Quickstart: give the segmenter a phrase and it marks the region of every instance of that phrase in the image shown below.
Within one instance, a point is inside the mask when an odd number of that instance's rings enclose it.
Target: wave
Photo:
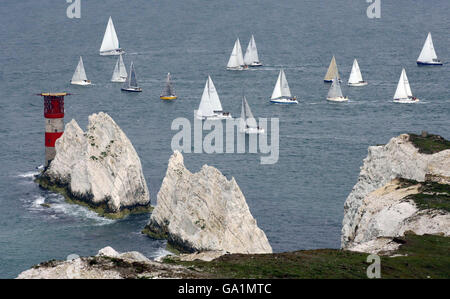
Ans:
[[[150,257],[156,261],[160,261],[166,256],[173,253],[171,253],[171,252],[162,247],[160,247],[153,253],[152,253]]]
[[[27,178],[31,178],[37,175],[38,173],[39,175],[39,171],[31,171],[23,173],[17,175],[17,177]]]

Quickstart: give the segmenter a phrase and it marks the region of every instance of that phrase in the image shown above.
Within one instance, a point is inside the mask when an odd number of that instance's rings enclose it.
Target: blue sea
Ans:
[[[366,10],[369,5],[365,0],[280,0],[212,1],[190,0],[133,0],[81,1],[81,19],[66,17],[67,4],[64,0],[5,0],[1,2],[0,35],[0,137],[1,141],[0,204],[0,278],[11,278],[35,264],[50,259],[65,259],[69,254],[92,255],[107,244],[120,251],[136,250],[152,258],[165,254],[165,242],[153,240],[140,233],[150,215],[131,216],[122,220],[107,220],[82,207],[65,203],[61,196],[41,189],[32,181],[37,167],[44,163],[44,132],[43,99],[35,94],[42,92],[71,92],[65,101],[66,123],[74,118],[84,129],[90,114],[102,111],[110,114],[128,136],[140,157],[153,204],[164,176],[171,153],[172,121],[179,116],[193,120],[193,110],[198,107],[207,76],[211,74],[224,108],[236,116],[240,115],[241,97],[244,92],[255,117],[279,118],[279,161],[271,165],[260,165],[260,154],[185,154],[185,165],[194,173],[204,164],[213,165],[229,178],[236,179],[258,224],[265,232],[275,252],[320,248],[339,248],[344,202],[356,181],[368,146],[385,143],[401,133],[427,131],[450,138],[449,48],[450,4],[449,0],[381,0],[381,18],[367,18]],[[122,93],[119,84],[109,82],[117,57],[101,57],[98,53],[109,16],[112,16],[127,66],[134,60],[138,80],[144,92],[138,94]],[[358,59],[362,74],[369,86],[351,89],[342,83],[343,93],[351,99],[348,103],[330,103],[325,100],[329,85],[322,81],[333,54],[345,84],[354,58]],[[225,68],[235,40],[239,36],[244,51],[252,33],[255,37],[263,67],[241,72],[227,72]],[[298,105],[273,105],[268,102],[281,67],[283,67],[292,92],[300,100]],[[413,94],[422,100],[418,104],[404,105],[391,103],[403,66],[407,73]],[[428,32],[432,33],[435,48],[440,59],[447,63],[440,67],[417,67],[416,61]],[[86,74],[94,84],[85,88],[69,84],[80,55],[83,57]],[[167,72],[171,72],[178,98],[174,103],[159,100]],[[43,202],[52,204],[50,208],[42,207]]]

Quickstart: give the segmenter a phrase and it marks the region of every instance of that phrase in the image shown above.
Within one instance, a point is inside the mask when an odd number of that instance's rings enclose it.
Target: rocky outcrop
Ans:
[[[197,173],[192,173],[185,168],[182,154],[176,151],[169,160],[167,172],[157,197],[157,204],[152,214],[149,222],[144,232],[155,238],[167,238],[169,245],[183,252],[197,252],[210,251],[236,253],[271,253],[272,249],[264,232],[259,228],[248,207],[244,196],[234,178],[228,180],[216,168],[206,165]]]
[[[106,213],[118,213],[124,210],[131,210],[150,206],[149,192],[143,174],[140,160],[131,142],[120,128],[108,114],[101,112],[89,116],[89,123],[84,133],[75,120],[70,121],[65,128],[64,134],[57,141],[55,146],[56,155],[49,167],[37,180],[43,187],[51,188],[55,186],[63,188],[66,194],[72,199],[84,202],[91,206],[102,209]]]
[[[112,247],[107,247],[100,250],[96,256],[86,257],[79,257],[65,261],[57,261],[53,260],[39,264],[30,269],[23,272],[18,275],[17,279],[121,279],[154,278],[204,278],[200,273],[185,268],[181,266],[165,264],[150,260],[138,252],[128,252],[122,253],[116,252]]]
[[[437,209],[420,208],[412,197],[423,192],[423,182],[431,180],[435,182],[446,183],[450,173],[450,150],[443,150],[430,154],[421,153],[419,147],[411,142],[409,135],[403,134],[390,140],[386,145],[369,147],[368,155],[365,159],[357,182],[345,203],[341,242],[344,249],[352,249],[361,251],[376,252],[395,247],[390,241],[395,237],[403,236],[405,232],[409,231],[419,234],[441,234],[448,235],[450,231],[450,218],[447,212]],[[405,184],[400,178],[405,179],[411,183]]]

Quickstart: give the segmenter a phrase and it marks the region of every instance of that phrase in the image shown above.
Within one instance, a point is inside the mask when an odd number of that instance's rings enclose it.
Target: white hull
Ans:
[[[111,80],[111,82],[116,83],[122,83],[126,82],[127,78],[125,78],[121,77],[123,78]]]
[[[348,97],[335,97],[331,98],[327,97],[328,102],[329,101],[338,102],[343,102],[348,101]]]
[[[84,86],[91,85],[91,82],[89,81],[71,81],[71,84],[74,85],[79,85]]]
[[[100,50],[100,55],[103,56],[117,56],[125,53],[123,49],[113,49],[115,50],[101,51]]]
[[[417,64],[420,65],[436,65],[440,66],[444,64],[442,62],[438,60],[439,61],[417,61]]]
[[[133,92],[142,92],[142,89],[140,88],[121,88],[122,91]]]
[[[271,99],[270,102],[280,104],[298,104],[298,101],[294,98],[280,98],[278,99]]]
[[[240,67],[227,67],[227,70],[238,71],[246,70],[248,67],[238,66]]]
[[[262,63],[258,62],[254,62],[250,64],[249,67],[257,67],[262,66]]]
[[[416,103],[420,101],[418,98],[408,98],[406,99],[394,99],[393,102],[398,103]]]
[[[353,83],[348,83],[348,86],[357,87],[364,86],[368,85],[368,82],[364,81],[363,82]]]
[[[264,129],[260,128],[247,128],[242,131],[241,132],[245,134],[264,134]]]

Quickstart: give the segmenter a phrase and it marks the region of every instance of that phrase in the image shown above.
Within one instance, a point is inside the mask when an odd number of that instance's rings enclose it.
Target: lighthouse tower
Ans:
[[[44,97],[44,106],[45,128],[45,162],[44,167],[47,168],[56,155],[55,147],[55,143],[58,138],[63,134],[64,126],[64,96],[69,95],[68,93],[42,93],[39,95]]]

